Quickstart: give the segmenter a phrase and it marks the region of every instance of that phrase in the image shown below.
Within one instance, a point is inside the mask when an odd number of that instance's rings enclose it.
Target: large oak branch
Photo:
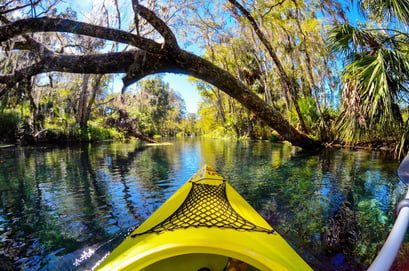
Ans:
[[[43,17],[40,18],[35,18],[23,19],[15,22],[0,26],[0,42],[3,42],[19,35],[38,32],[65,32],[89,36],[106,40],[109,40],[127,44],[152,52],[162,52],[162,45],[149,39],[145,38],[120,30],[105,27],[66,19]]]

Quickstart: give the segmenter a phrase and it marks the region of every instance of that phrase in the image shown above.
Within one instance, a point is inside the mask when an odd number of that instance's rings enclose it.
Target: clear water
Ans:
[[[317,154],[306,153],[288,145],[265,142],[240,142],[192,138],[181,140],[171,140],[173,145],[142,147],[137,143],[112,143],[60,148],[45,147],[0,149],[0,261],[16,269],[33,270],[82,270],[90,267],[101,256],[118,244],[134,226],[142,222],[205,163],[213,166],[225,177],[316,270],[363,270],[375,256],[393,223],[395,205],[404,195],[405,187],[400,183],[396,173],[399,164],[387,154],[380,152],[335,150],[325,150]]]

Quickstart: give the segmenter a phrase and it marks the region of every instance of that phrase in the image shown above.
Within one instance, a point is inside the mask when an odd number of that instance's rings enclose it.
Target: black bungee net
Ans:
[[[133,237],[149,233],[160,233],[164,231],[171,231],[179,229],[184,229],[193,227],[222,228],[256,232],[275,233],[273,230],[258,226],[244,218],[233,209],[227,198],[226,189],[226,182],[224,181],[220,184],[216,185],[191,182],[192,186],[187,197],[177,210],[166,219],[150,229],[144,232],[131,235]]]

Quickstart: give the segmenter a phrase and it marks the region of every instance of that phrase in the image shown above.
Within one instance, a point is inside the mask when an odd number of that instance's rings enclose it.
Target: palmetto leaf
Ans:
[[[347,56],[350,56],[360,51],[375,50],[381,46],[380,42],[377,37],[371,32],[360,29],[349,24],[345,23],[346,24],[338,24],[333,27],[328,33],[328,37],[329,47],[333,52],[337,52]]]
[[[400,119],[396,117],[396,113],[393,109],[399,92],[406,91],[405,85],[408,80],[409,70],[409,64],[408,54],[386,48],[382,48],[377,51],[375,55],[369,54],[365,55],[361,54],[359,58],[344,68],[343,79],[346,87],[343,90],[343,97],[344,111],[341,115],[342,122],[349,123],[350,126],[339,126],[340,130],[344,130],[344,136],[353,139],[358,139],[362,134],[362,130],[375,130],[380,128],[384,131],[393,131],[395,127],[399,126]],[[362,118],[366,119],[363,122]]]
[[[378,18],[382,18],[390,21],[394,18],[398,19],[401,23],[409,23],[409,0],[360,0],[359,3],[360,8],[363,14],[372,14]]]
[[[363,29],[346,24],[335,25],[329,32],[329,46],[332,51],[347,56],[347,65],[344,69],[342,80],[344,84],[342,91],[342,102],[343,108],[337,122],[338,131],[341,138],[354,141],[368,139],[367,136],[381,134],[386,138],[398,139],[401,132],[405,133],[404,129],[403,120],[398,103],[408,93],[409,75],[409,34],[400,29],[405,28],[409,22],[409,0],[358,0],[363,14],[374,16],[382,20],[396,21],[391,26],[398,26],[396,19],[404,24],[397,29]],[[401,144],[408,146],[407,136],[401,138]]]

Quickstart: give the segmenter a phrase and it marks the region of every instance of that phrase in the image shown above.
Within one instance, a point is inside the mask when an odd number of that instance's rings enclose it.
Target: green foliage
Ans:
[[[182,119],[178,126],[178,129],[182,132],[177,133],[176,136],[181,133],[186,136],[195,135],[199,134],[198,133],[198,130],[196,118],[196,114],[192,113],[189,113],[186,118]]]
[[[16,141],[23,132],[24,121],[21,119],[19,114],[15,112],[11,111],[9,112],[0,112],[0,142],[15,143]]]
[[[99,124],[95,122],[91,122],[87,127],[81,129],[73,123],[72,126],[64,127],[57,125],[53,124],[49,124],[46,126],[47,130],[45,134],[45,138],[41,139],[51,142],[78,141],[82,141],[86,142],[93,141],[93,142],[107,140],[120,140],[124,139],[124,135],[113,128],[104,128]]]
[[[318,129],[318,125],[319,125],[321,120],[319,115],[317,111],[317,107],[313,97],[306,97],[299,99],[299,102],[298,102],[300,110],[308,127],[311,129],[311,133],[315,135],[316,135],[316,132],[321,131]]]
[[[357,2],[359,2],[359,6],[363,14],[368,16],[372,16],[380,21],[385,20],[392,21],[390,20],[398,19],[401,23],[407,24],[409,19],[409,1],[405,0],[361,0]]]
[[[209,38],[206,48],[205,57],[234,75],[244,84],[266,102],[285,116],[293,126],[298,125],[304,117],[310,118],[306,122],[312,126],[308,130],[318,133],[322,130],[315,129],[321,117],[315,101],[322,103],[326,102],[326,94],[333,80],[330,74],[331,59],[324,40],[324,22],[316,17],[316,7],[303,1],[296,1],[284,2],[271,8],[270,4],[264,1],[257,1],[247,7],[257,24],[259,31],[254,29],[245,18],[231,9],[235,20],[234,27],[229,31],[223,32],[223,36],[204,25],[207,32],[202,35]],[[270,137],[271,131],[245,108],[220,91],[200,82],[199,89],[204,101],[201,111],[200,127],[208,132],[220,126],[233,133],[235,137],[266,138]],[[300,112],[297,107],[299,101],[303,102],[305,98],[305,112]],[[266,40],[258,39],[256,33],[262,33]],[[218,17],[210,17],[209,21],[218,22]],[[332,6],[328,9],[336,8]]]
[[[22,100],[16,107],[31,125],[26,132],[31,134],[31,142],[45,142],[80,141],[119,140],[124,139],[125,131],[118,131],[114,128],[104,127],[105,119],[119,119],[118,109],[127,113],[136,131],[146,136],[161,135],[172,136],[181,131],[191,134],[196,132],[195,128],[196,116],[185,116],[185,103],[178,93],[173,90],[159,77],[139,82],[137,92],[126,92],[121,99],[113,99],[116,95],[105,96],[102,92],[103,88],[98,90],[95,99],[95,104],[100,104],[104,106],[91,107],[91,112],[86,122],[88,126],[78,127],[81,125],[78,116],[77,99],[78,91],[81,87],[81,77],[70,75],[71,80],[63,81],[67,78],[57,78],[54,88],[32,89],[33,96],[39,95],[37,104],[33,104],[34,100]],[[0,141],[17,141],[17,130],[21,130],[23,123],[16,113],[11,114],[3,112],[1,118],[2,124],[0,128],[3,132],[0,136]],[[93,84],[94,77],[90,77],[89,85]],[[88,109],[83,106],[83,110]],[[18,131],[19,135],[23,131]]]
[[[161,77],[155,75],[155,77],[141,81],[138,83],[136,91],[132,93],[126,93],[122,95],[124,101],[116,105],[116,107],[126,111],[129,115],[129,117],[136,120],[136,129],[143,134],[151,137],[155,135],[169,136],[173,136],[187,127],[180,125],[188,118],[185,114],[185,103],[178,93],[170,88],[168,84],[163,81]]]
[[[46,127],[47,131],[45,132],[45,136],[44,140],[48,141],[49,142],[57,142],[72,141],[76,141],[80,139],[80,132],[78,128],[70,126],[71,127],[66,127],[56,124],[48,124]]]
[[[280,141],[282,140],[280,135],[275,131],[274,130],[271,134],[271,137],[269,139],[270,141],[275,142]]]
[[[102,127],[102,125],[97,122],[90,122],[87,128],[80,130],[81,134],[80,135],[82,141],[86,141],[87,142],[89,141],[94,142],[108,140],[120,140],[124,139],[124,135],[118,131],[114,128],[108,128]]]
[[[159,78],[153,78],[155,79],[150,79],[140,82],[141,91],[142,91],[150,95],[150,98],[148,104],[149,108],[148,110],[152,121],[154,125],[153,133],[160,133],[161,128],[163,127],[166,115],[170,109],[169,99],[170,93],[169,85],[164,82]]]
[[[90,125],[88,128],[89,138],[90,136],[90,141],[100,141],[105,140],[114,139],[117,134],[116,130],[115,130],[111,128],[110,129],[104,128],[97,126]]]
[[[349,57],[353,60],[354,58],[353,56],[358,49],[366,48],[371,45],[380,44],[377,40],[376,36],[373,35],[373,32],[364,30],[347,23],[342,24],[336,24],[329,30],[328,35],[328,43],[329,49],[335,53],[339,53],[344,56]]]
[[[409,55],[407,51],[407,34],[389,29],[376,31],[344,24],[334,26],[329,33],[330,46],[332,50],[346,56],[348,65],[344,69],[342,76],[343,83],[342,96],[342,110],[337,121],[338,135],[341,140],[356,142],[362,141],[391,140],[404,142],[404,138],[400,139],[403,132],[403,122],[400,104],[407,107],[407,100],[401,98],[408,93],[407,83],[409,79]]]
[[[225,139],[238,138],[236,133],[233,130],[222,127],[216,127],[215,129],[207,131],[207,133],[202,134],[203,137],[214,138],[223,138]]]
[[[409,153],[409,119],[408,117],[402,133],[400,140],[395,149],[395,153],[397,157],[403,157],[407,154]]]
[[[354,27],[350,24],[335,24],[329,32],[325,33],[328,13],[336,20],[343,17],[343,9],[337,2],[327,1],[319,8],[307,1],[286,1],[272,7],[268,1],[256,1],[246,5],[267,41],[261,41],[248,21],[229,4],[207,10],[191,8],[200,15],[201,20],[194,23],[200,37],[206,39],[205,58],[232,74],[267,103],[284,115],[293,126],[298,126],[302,118],[306,124],[306,132],[325,141],[333,141],[335,136],[344,141],[393,140],[402,142],[397,148],[398,154],[408,149],[407,129],[400,113],[408,104],[402,99],[408,92],[409,72],[408,35],[405,31],[408,22],[409,6],[408,1],[374,1],[360,0],[359,4],[364,14],[377,19],[377,26],[389,25],[397,29],[370,29],[371,22]],[[33,78],[43,86],[34,83],[32,89],[24,90],[20,87],[12,90],[2,101],[2,108],[21,108],[21,114],[31,125],[32,134],[37,135],[47,128],[47,136],[55,140],[59,139],[102,140],[109,138],[121,138],[117,131],[101,129],[103,120],[113,116],[109,109],[126,111],[135,121],[135,129],[147,136],[161,135],[165,136],[202,134],[249,138],[270,138],[271,130],[244,107],[218,89],[197,81],[198,88],[204,101],[200,109],[200,120],[186,115],[184,102],[178,93],[170,88],[159,76],[150,77],[137,83],[135,92],[129,91],[122,96],[121,102],[109,100],[115,96],[106,94],[109,77],[88,76],[57,73],[49,73]],[[75,37],[76,44],[81,44],[84,53],[97,53],[106,48],[104,41],[97,41],[85,37]],[[342,77],[342,98],[336,94],[334,82],[339,81],[333,67],[338,68],[341,59],[346,65]],[[10,123],[0,128],[7,131],[1,135],[3,142],[5,137],[17,137],[16,128],[6,129]],[[51,39],[45,43],[52,49],[55,44]],[[75,17],[76,13],[71,11],[64,16]],[[61,47],[68,41],[60,37]],[[9,72],[10,67],[5,65],[2,72]],[[86,127],[88,121],[100,123]],[[283,74],[287,75],[291,83],[287,83]],[[274,52],[268,50],[266,44],[270,45]],[[26,56],[24,52],[20,52],[21,59]],[[84,128],[79,131],[76,122]],[[336,117],[336,130],[332,126]],[[232,18],[226,13],[231,12]]]

